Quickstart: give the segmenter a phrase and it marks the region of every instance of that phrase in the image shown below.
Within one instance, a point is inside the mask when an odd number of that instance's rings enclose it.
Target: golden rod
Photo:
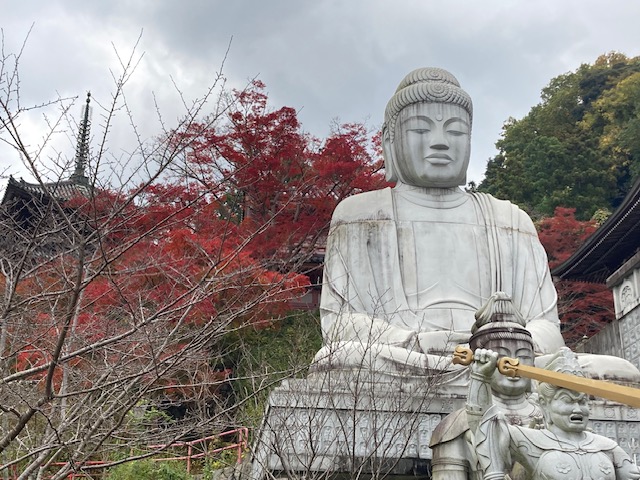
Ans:
[[[618,385],[610,382],[585,378],[569,374],[555,372],[531,366],[521,365],[518,359],[506,357],[500,357],[497,363],[497,367],[501,374],[512,377],[520,376],[555,385],[561,387],[596,396],[635,407],[640,409],[640,389]],[[456,346],[452,362],[456,364],[469,365],[473,360],[473,352],[468,348],[461,346]]]

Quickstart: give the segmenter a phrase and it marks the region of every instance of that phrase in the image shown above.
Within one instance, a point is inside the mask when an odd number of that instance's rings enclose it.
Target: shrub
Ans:
[[[178,462],[156,462],[152,460],[139,460],[121,464],[109,470],[106,480],[189,480],[193,477],[187,473],[184,465]]]

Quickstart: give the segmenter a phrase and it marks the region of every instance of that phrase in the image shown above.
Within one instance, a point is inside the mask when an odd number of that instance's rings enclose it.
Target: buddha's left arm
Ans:
[[[530,320],[525,327],[531,333],[534,344],[534,350],[537,355],[555,353],[560,347],[564,346],[564,341],[560,332],[560,326],[543,318]]]

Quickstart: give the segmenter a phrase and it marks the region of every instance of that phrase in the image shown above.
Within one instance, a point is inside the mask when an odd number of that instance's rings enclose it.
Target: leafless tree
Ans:
[[[141,215],[149,212],[148,191],[189,168],[184,158],[190,141],[179,134],[183,126],[203,117],[205,107],[209,124],[217,122],[228,106],[221,72],[201,98],[189,103],[185,98],[182,124],[166,126],[158,112],[161,134],[149,144],[140,137],[126,97],[127,85],[141,56],[134,49],[128,58],[120,58],[120,73],[114,76],[114,93],[110,105],[99,104],[99,129],[92,130],[98,141],[79,174],[86,174],[81,182],[70,182],[67,177],[74,160],[65,156],[47,157],[47,147],[54,133],[72,123],[74,99],[60,98],[41,106],[22,106],[19,78],[20,55],[4,54],[0,61],[0,140],[18,152],[35,183],[14,182],[14,188],[29,194],[3,203],[0,215],[3,235],[0,245],[0,458],[3,477],[64,479],[71,471],[92,472],[91,460],[109,460],[115,463],[136,457],[121,453],[133,451],[139,443],[158,441],[168,443],[221,429],[233,422],[231,411],[238,406],[219,401],[229,384],[228,371],[215,363],[237,345],[228,343],[229,335],[257,321],[271,303],[284,301],[293,287],[282,272],[265,279],[263,267],[243,257],[243,250],[252,237],[234,239],[232,229],[218,231],[218,248],[205,248],[185,236],[181,260],[161,252],[169,233],[202,220],[201,204],[209,200],[210,191],[175,200],[170,211],[145,220]],[[108,145],[115,114],[126,113],[139,145],[126,158],[110,156]],[[21,129],[21,117],[40,108],[58,110],[58,117],[46,116],[49,132],[40,145],[29,146]],[[142,425],[148,406],[172,401],[191,404],[183,421],[163,422],[154,428]]]

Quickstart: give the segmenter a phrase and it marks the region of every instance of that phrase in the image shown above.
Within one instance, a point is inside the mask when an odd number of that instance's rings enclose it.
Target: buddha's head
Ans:
[[[470,346],[473,351],[480,348],[493,350],[501,357],[518,358],[522,365],[534,366],[534,352],[532,336],[525,326],[525,321],[514,305],[510,297],[502,292],[496,292],[489,299],[475,314],[476,321],[472,329],[472,335],[470,339]],[[524,377],[511,377],[501,374],[496,368],[491,380],[492,393],[502,398],[513,397],[520,397],[531,390],[531,381]]]
[[[470,140],[472,117],[472,103],[468,94],[461,89],[455,77],[445,70],[437,68],[421,68],[409,73],[401,82],[386,108],[383,129],[383,147],[387,180],[422,187],[448,188],[466,184],[466,176],[470,155]]]

